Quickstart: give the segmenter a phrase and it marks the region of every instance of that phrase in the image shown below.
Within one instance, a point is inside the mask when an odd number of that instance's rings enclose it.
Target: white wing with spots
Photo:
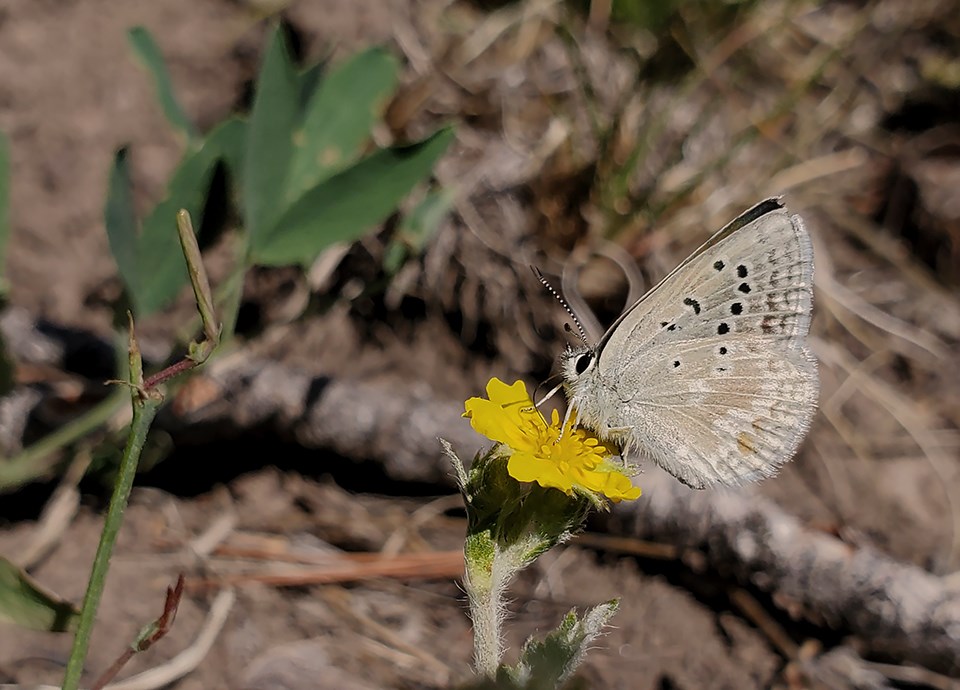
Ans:
[[[620,317],[593,351],[572,355],[594,357],[566,367],[568,393],[584,424],[594,429],[600,436],[647,455],[688,485],[699,489],[712,484],[736,484],[774,474],[794,453],[807,431],[816,406],[819,388],[815,361],[805,345],[812,311],[813,261],[811,241],[799,216],[791,216],[776,198],[758,204],[720,231]]]
[[[628,449],[642,452],[685,483],[698,489],[713,484],[740,484],[775,474],[781,465],[791,459],[808,430],[816,406],[818,385],[815,361],[800,349],[772,350],[769,340],[746,335],[718,336],[658,346],[621,371],[620,380],[613,383],[618,403],[611,427],[627,430],[614,436]]]

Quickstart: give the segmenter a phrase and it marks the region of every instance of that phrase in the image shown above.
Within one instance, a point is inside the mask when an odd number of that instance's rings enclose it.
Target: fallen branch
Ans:
[[[450,441],[467,458],[483,447],[484,442],[461,417],[463,401],[439,399],[428,386],[379,380],[353,380],[318,376],[268,360],[246,357],[240,353],[212,362],[180,390],[158,425],[173,433],[186,432],[198,436],[210,436],[211,427],[216,429],[218,437],[241,434],[258,428],[295,440],[305,448],[322,448],[356,460],[378,461],[388,476],[398,481],[431,482],[454,487],[453,470],[447,458],[440,453],[439,435]]]
[[[870,548],[852,547],[829,535],[808,528],[770,502],[749,491],[692,491],[652,470],[641,477],[645,496],[635,504],[619,506],[603,523],[611,533],[702,550],[711,566],[734,571],[739,577],[772,594],[777,603],[861,637],[871,651],[882,652],[948,674],[960,671],[960,591],[942,579],[914,566],[902,564]],[[392,479],[454,485],[452,474],[435,438],[443,435],[467,458],[483,443],[460,417],[462,401],[438,399],[428,387],[371,380],[361,382],[312,375],[307,372],[239,353],[212,362],[204,373],[191,379],[158,424],[175,433],[240,435],[252,429],[266,429],[310,447],[335,451],[343,456],[377,461]],[[187,396],[198,388],[207,390],[192,400]]]
[[[810,617],[862,637],[870,650],[889,654],[947,673],[960,670],[960,591],[952,590],[943,579],[914,566],[902,564],[868,547],[852,547],[830,535],[807,528],[769,501],[748,490],[695,492],[652,470],[643,476],[644,498],[634,503],[620,505],[604,522],[611,533],[702,549],[713,567],[727,569],[772,595],[779,605],[803,611]],[[269,422],[281,433],[293,435],[305,446],[328,448],[346,456],[378,460],[387,474],[399,480],[454,483],[451,473],[437,447],[436,436],[443,436],[468,457],[481,443],[460,417],[462,405],[458,400],[439,400],[415,386],[313,378],[279,364],[251,361],[235,366],[212,367],[208,372],[230,402],[215,417],[227,417],[239,427]],[[181,421],[212,421],[209,409],[197,409]]]
[[[853,547],[830,535],[810,529],[772,503],[749,490],[692,492],[663,474],[651,472],[643,476],[644,498],[630,505],[620,504],[603,522],[610,532],[702,549],[712,566],[733,570],[739,577],[772,594],[777,604],[861,636],[869,649],[949,673],[960,672],[960,590],[950,587],[945,580],[919,568],[898,562],[869,547]]]

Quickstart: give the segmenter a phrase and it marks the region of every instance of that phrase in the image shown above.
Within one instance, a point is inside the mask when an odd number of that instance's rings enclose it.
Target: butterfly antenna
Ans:
[[[546,279],[537,267],[531,265],[531,268],[541,284],[555,297],[568,314],[573,321],[577,328],[579,337],[582,342],[585,346],[589,347],[589,343],[584,329],[580,321],[577,317],[564,298],[560,294]],[[567,323],[565,327],[568,332],[572,331]]]

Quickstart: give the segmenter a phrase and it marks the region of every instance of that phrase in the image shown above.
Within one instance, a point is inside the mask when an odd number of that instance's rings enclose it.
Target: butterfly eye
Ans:
[[[578,356],[575,366],[575,370],[578,375],[580,375],[584,373],[590,365],[593,358],[593,352],[588,352]]]

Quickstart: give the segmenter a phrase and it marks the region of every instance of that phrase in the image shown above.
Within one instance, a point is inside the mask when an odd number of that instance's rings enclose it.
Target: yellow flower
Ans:
[[[572,496],[576,490],[602,495],[615,502],[637,499],[641,492],[622,471],[622,467],[610,460],[614,452],[593,435],[582,429],[573,429],[573,418],[562,433],[558,412],[554,409],[550,425],[535,407],[522,380],[509,385],[493,377],[487,384],[487,399],[474,397],[466,400],[464,417],[469,418],[475,431],[507,447],[510,452],[507,468],[509,475],[521,482],[535,482],[546,488],[556,488]]]

